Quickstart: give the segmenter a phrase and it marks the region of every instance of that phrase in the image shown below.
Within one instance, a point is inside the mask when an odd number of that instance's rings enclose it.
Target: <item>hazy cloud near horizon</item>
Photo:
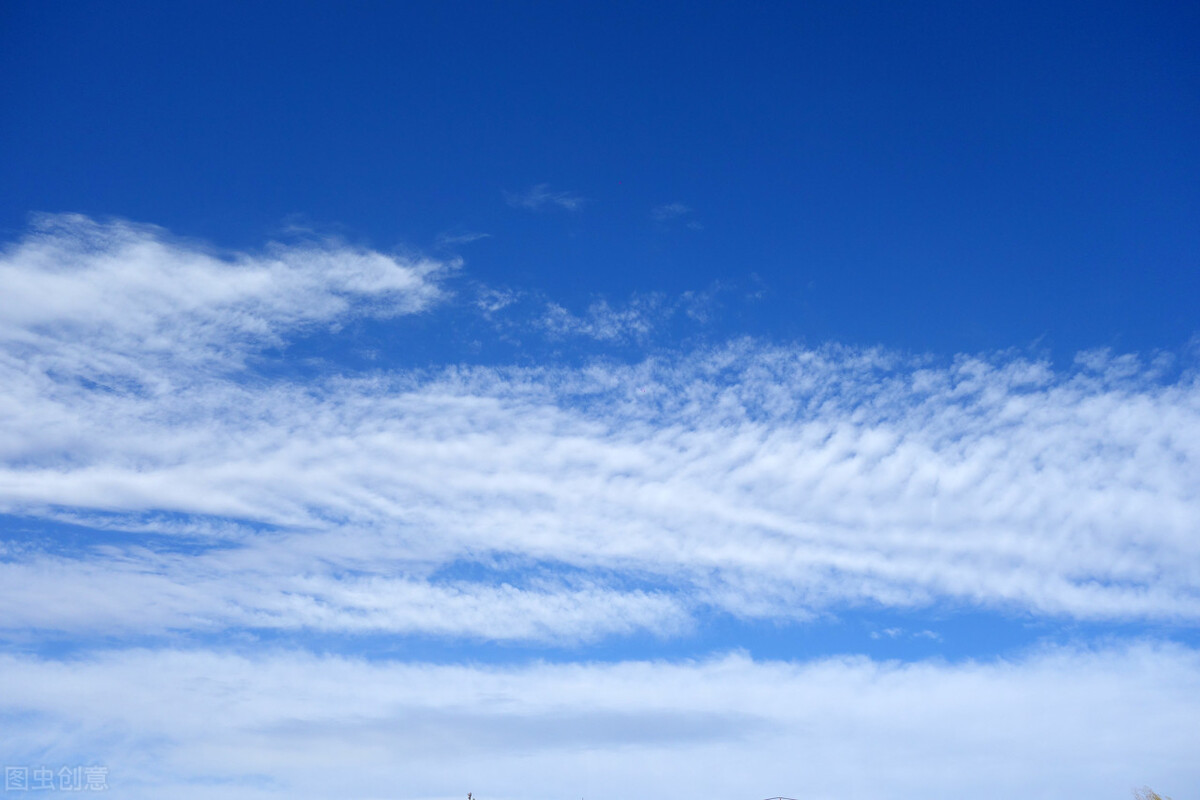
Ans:
[[[7,688],[0,712],[22,717],[22,730],[0,728],[0,748],[16,763],[75,763],[84,758],[115,765],[110,779],[130,798],[210,796],[214,782],[228,798],[372,796],[390,785],[418,797],[446,794],[449,777],[488,798],[615,796],[632,783],[645,795],[756,797],[781,791],[817,798],[959,798],[959,785],[976,785],[978,798],[1128,797],[1129,786],[1174,776],[1179,799],[1200,777],[1194,754],[1194,721],[1200,713],[1200,662],[1196,653],[1180,647],[1138,644],[1097,650],[1049,649],[996,663],[881,663],[862,658],[830,658],[802,664],[752,660],[737,652],[698,662],[537,663],[516,667],[398,663],[269,651],[251,655],[188,650],[123,650],[64,661],[0,655],[0,679]]]

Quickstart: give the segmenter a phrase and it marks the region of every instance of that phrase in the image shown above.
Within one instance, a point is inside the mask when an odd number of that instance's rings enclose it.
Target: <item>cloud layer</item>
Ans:
[[[214,785],[227,798],[452,797],[471,791],[484,798],[641,797],[753,798],[779,794],[816,798],[1053,798],[1072,796],[1119,800],[1146,782],[1183,800],[1200,779],[1195,721],[1200,714],[1200,656],[1179,648],[1138,645],[1097,651],[1047,650],[1008,662],[895,664],[845,657],[804,663],[757,662],[739,654],[686,663],[534,664],[518,667],[431,665],[276,652],[249,656],[222,652],[126,650],[63,662],[0,655],[0,716],[22,724],[0,726],[0,748],[14,764],[108,764],[109,783],[122,798],[211,797]]]
[[[1,600],[8,628],[81,629],[271,627],[438,633],[500,639],[582,640],[644,628],[663,635],[686,628],[698,608],[744,617],[796,619],[831,608],[863,604],[904,609],[945,602],[1080,619],[1200,621],[1200,389],[1194,369],[1090,352],[1067,374],[1016,356],[961,357],[948,364],[875,350],[781,347],[748,341],[626,365],[597,361],[582,367],[469,367],[294,382],[229,371],[248,351],[313,321],[422,310],[436,299],[438,266],[359,251],[281,251],[272,257],[220,259],[143,228],[66,217],[8,251],[0,269],[16,288],[0,315],[5,349],[0,372],[0,513],[202,538],[186,551],[126,538],[65,550],[10,541]],[[77,585],[81,602],[54,602],[55,585]],[[117,364],[137,381],[102,380]],[[223,358],[224,372],[196,367]]]
[[[700,797],[1125,797],[1130,785],[1149,783],[1182,799],[1195,782],[1200,655],[1181,646],[1136,642],[1091,649],[1052,648],[985,662],[892,664],[842,656],[803,663],[758,661],[739,653],[681,662],[629,661],[598,645],[627,636],[678,637],[715,618],[785,622],[865,607],[898,613],[937,605],[1107,623],[1200,621],[1200,377],[1193,364],[1090,351],[1065,371],[1012,353],[939,359],[871,349],[782,345],[747,339],[620,363],[599,355],[578,365],[454,365],[364,373],[277,370],[292,338],[348,321],[434,311],[453,263],[385,254],[328,241],[225,255],[147,227],[56,216],[0,256],[0,637],[0,750],[9,765],[105,764],[121,797],[314,797],[580,797],[682,795]],[[583,317],[539,305],[526,328],[611,342],[650,339],[661,297],[620,307],[596,305]],[[430,641],[576,647],[577,663],[439,664],[404,659],[408,646]],[[477,304],[482,316],[519,305],[513,292],[494,292]],[[387,661],[364,643],[391,636]],[[65,642],[74,656],[37,656]]]

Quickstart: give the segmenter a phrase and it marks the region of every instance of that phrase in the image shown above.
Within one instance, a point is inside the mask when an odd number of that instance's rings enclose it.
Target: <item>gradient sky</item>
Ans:
[[[101,765],[114,797],[572,799],[685,795],[697,798],[1123,798],[1146,782],[1178,800],[1200,796],[1200,198],[1200,8],[1186,3],[604,3],[4,3],[0,10],[0,352],[0,762],[19,770]]]

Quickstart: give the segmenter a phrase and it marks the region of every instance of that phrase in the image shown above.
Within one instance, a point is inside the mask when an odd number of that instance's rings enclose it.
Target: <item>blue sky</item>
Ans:
[[[1145,782],[1180,800],[1197,796],[1200,699],[1200,268],[1200,11],[1181,4],[198,4],[7,3],[1,9],[0,177],[0,758],[13,767],[105,766],[114,796],[429,798],[691,797],[1122,797]]]

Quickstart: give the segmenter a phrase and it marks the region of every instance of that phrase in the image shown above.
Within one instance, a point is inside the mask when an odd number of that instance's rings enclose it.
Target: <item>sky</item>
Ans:
[[[0,753],[7,792],[55,788],[85,771],[115,797],[556,800],[582,798],[1125,798],[1143,784],[1182,800],[1200,791],[1200,149],[1200,8],[1188,3],[29,3],[0,6],[0,343]]]

